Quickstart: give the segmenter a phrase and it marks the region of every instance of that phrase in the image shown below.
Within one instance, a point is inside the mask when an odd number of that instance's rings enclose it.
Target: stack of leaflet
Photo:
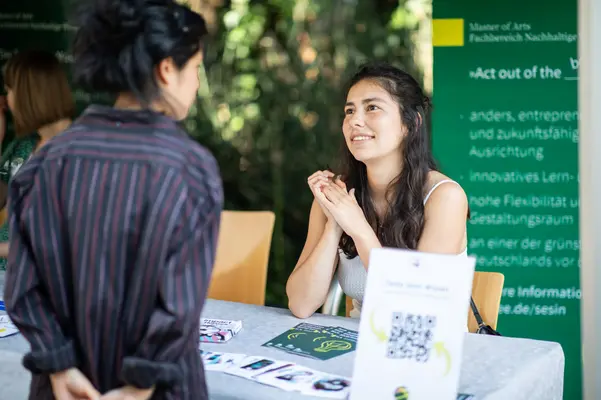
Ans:
[[[205,371],[216,371],[221,372],[287,391],[292,391],[311,396],[336,399],[347,399],[351,389],[351,379],[343,376],[322,372],[290,362],[262,356],[255,356],[237,353],[214,352],[201,350],[201,355]],[[460,393],[457,396],[457,400],[477,400],[473,395]]]
[[[217,343],[223,343],[228,341],[237,334],[239,333],[242,328],[242,321],[238,320],[227,320],[217,319],[201,318],[200,325],[200,342]]]
[[[286,361],[283,361],[261,356],[252,356],[236,353],[226,353],[201,351],[204,366],[206,371],[218,371],[251,380],[258,383],[279,388],[288,391],[295,391],[307,395],[339,399],[346,399],[349,394],[350,386],[350,379],[335,375],[321,372]]]

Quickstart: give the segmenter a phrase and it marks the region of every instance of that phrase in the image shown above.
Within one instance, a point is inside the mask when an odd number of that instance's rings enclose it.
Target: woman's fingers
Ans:
[[[340,187],[346,191],[346,185],[343,180],[339,177],[337,177],[334,181],[335,184]]]
[[[315,196],[316,195],[321,192],[325,193],[324,198],[325,199],[332,203],[339,203],[344,200],[344,196],[348,196],[345,183],[341,180],[339,176],[330,171],[317,171],[308,178],[308,184]],[[329,190],[325,189],[329,188]]]
[[[70,372],[66,384],[67,390],[71,393],[74,398],[81,397],[87,399],[98,399],[100,396],[100,394],[94,387],[87,377],[85,377],[79,370],[75,370]]]
[[[318,179],[322,179],[332,181],[334,180],[336,176],[333,172],[329,171],[325,170],[327,171],[318,171],[313,174],[308,178],[308,182]]]
[[[349,191],[349,194],[354,202],[358,204],[358,201],[355,193],[355,188],[354,188]]]
[[[315,196],[318,202],[329,211],[330,211],[333,206],[334,208],[334,205],[328,198],[325,193],[321,190],[317,190],[315,193]]]
[[[316,176],[323,176],[331,178],[335,175],[330,171],[326,170],[319,170],[312,174],[308,179],[310,179]]]
[[[332,182],[331,178],[326,175],[329,175],[322,172],[321,173],[317,173],[308,178],[308,183],[311,187],[313,191],[314,188],[315,190],[320,189],[324,186],[329,184]]]
[[[331,185],[333,189],[342,195],[347,195],[348,193],[344,184],[342,185],[338,184],[340,183],[336,183]]]
[[[325,182],[329,182],[329,178],[326,177],[321,175],[317,175],[317,176],[310,177],[308,180],[309,183]]]
[[[336,185],[332,184],[328,184],[330,185],[325,186],[322,190],[328,199],[328,200],[334,204],[340,204],[341,201],[343,201],[343,196],[347,194],[345,193],[341,193],[341,188]]]

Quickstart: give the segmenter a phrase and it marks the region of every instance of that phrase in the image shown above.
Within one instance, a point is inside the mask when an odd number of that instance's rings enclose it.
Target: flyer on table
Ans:
[[[475,258],[423,253],[415,251],[384,248],[371,251],[365,295],[363,302],[350,399],[355,400],[370,398],[376,399],[453,400],[457,397],[463,342],[465,336],[475,262]]]

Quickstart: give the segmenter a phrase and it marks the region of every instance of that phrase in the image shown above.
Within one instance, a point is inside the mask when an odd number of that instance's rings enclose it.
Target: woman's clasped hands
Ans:
[[[70,368],[70,369],[52,374],[50,375],[50,379],[54,396],[57,400],[148,400],[154,392],[154,388],[148,389],[140,389],[129,386],[125,386],[117,389],[112,390],[102,396],[95,388],[87,377],[77,368]]]
[[[341,178],[330,171],[325,170],[316,172],[308,178],[308,184],[314,196],[327,218],[329,222],[335,222],[342,231],[352,238],[359,236],[366,232],[372,230],[356,198],[354,188],[348,190]]]

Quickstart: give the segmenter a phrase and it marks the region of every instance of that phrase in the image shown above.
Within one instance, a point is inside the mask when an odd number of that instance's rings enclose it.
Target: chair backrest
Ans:
[[[484,323],[496,330],[500,305],[504,282],[504,275],[496,272],[475,272],[472,287],[472,296]],[[468,315],[468,331],[473,333],[477,331],[478,326],[470,307]]]
[[[345,307],[346,307],[345,311],[346,317],[350,317],[350,313],[353,307],[352,302],[352,298],[348,296],[345,296]]]
[[[8,218],[8,210],[6,206],[0,210],[0,225],[4,224],[7,220]]]
[[[472,296],[480,314],[484,322],[496,330],[501,299],[504,282],[504,274],[493,272],[475,272],[472,287]],[[468,314],[468,331],[474,333],[478,330],[478,326],[470,307]],[[346,316],[350,318],[350,312],[352,309],[352,298],[345,296]]]
[[[222,211],[216,258],[208,294],[208,298],[258,305],[264,305],[268,263],[275,220],[275,214],[270,211]]]

